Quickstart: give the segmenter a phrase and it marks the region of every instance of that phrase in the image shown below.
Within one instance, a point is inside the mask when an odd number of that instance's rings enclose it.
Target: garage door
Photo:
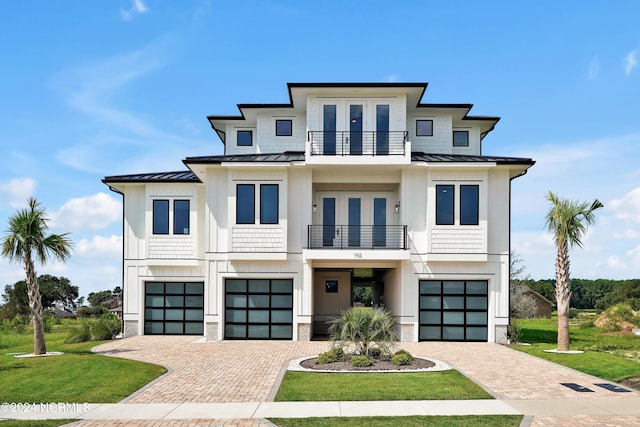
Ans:
[[[419,340],[445,341],[487,341],[488,303],[488,281],[445,281],[423,280],[419,282],[419,306],[420,310],[419,329]]]
[[[292,339],[293,299],[293,281],[289,279],[225,279],[225,339]]]
[[[203,335],[204,308],[204,284],[200,282],[145,282],[145,314],[144,331],[145,335]]]

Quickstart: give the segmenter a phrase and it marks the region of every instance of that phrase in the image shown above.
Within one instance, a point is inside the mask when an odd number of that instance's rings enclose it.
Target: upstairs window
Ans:
[[[467,131],[453,131],[453,146],[456,147],[468,147],[469,145],[469,132]]]
[[[166,235],[170,234],[170,200],[153,200],[152,225],[152,234]],[[173,200],[173,235],[186,235],[190,233],[190,200]]]
[[[436,185],[436,225],[454,225],[454,202],[455,192],[454,185]]]
[[[252,131],[248,130],[240,130],[238,131],[237,132],[237,145],[240,146],[252,146]]]
[[[279,211],[278,201],[279,193],[278,184],[260,184],[260,224],[277,224]]]
[[[174,234],[189,234],[190,220],[190,204],[189,200],[174,200]]]
[[[292,120],[276,120],[276,136],[292,136]]]
[[[416,120],[416,136],[433,136],[433,120]]]
[[[459,225],[479,225],[479,185],[459,185]],[[455,200],[456,194],[456,185],[436,185],[436,225],[453,225],[457,222],[455,213],[456,206]]]
[[[259,204],[260,224],[278,224],[279,210],[279,184],[260,184]],[[255,184],[238,184],[236,196],[236,224],[255,224],[256,220],[255,215],[256,209]]]
[[[479,185],[460,185],[460,225],[479,225]]]
[[[237,184],[236,203],[236,224],[255,224],[255,184]]]
[[[169,200],[153,200],[153,234],[169,234]]]

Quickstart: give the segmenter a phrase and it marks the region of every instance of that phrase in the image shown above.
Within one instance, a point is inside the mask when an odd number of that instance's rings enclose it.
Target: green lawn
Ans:
[[[520,415],[488,415],[484,416],[417,416],[395,417],[338,417],[316,418],[269,418],[270,421],[281,427],[324,427],[328,426],[335,427],[421,427],[425,426],[434,427],[490,427],[499,426],[508,427],[512,426],[515,427],[519,426],[523,417]]]
[[[275,401],[361,401],[384,400],[454,400],[477,399],[490,399],[494,398],[476,384],[455,370],[437,372],[377,373],[326,373],[287,371],[276,396]]]
[[[583,327],[576,325],[570,327],[571,350],[584,350],[585,354],[556,354],[543,352],[544,349],[555,349],[557,338],[557,326],[554,319],[521,319],[522,334],[521,341],[533,344],[532,346],[511,346],[515,349],[598,377],[617,382],[626,378],[640,376],[640,364],[637,359],[640,354],[640,336],[632,335],[615,335],[607,334],[603,329],[592,327]]]
[[[65,344],[64,341],[69,333],[69,327],[59,325],[46,335],[47,350],[65,352],[60,356],[15,359],[12,354],[33,352],[33,336],[28,331],[24,334],[0,332],[0,402],[28,402],[109,403],[118,402],[165,372],[165,368],[151,364],[93,354],[89,350],[101,342],[90,342],[75,344]]]

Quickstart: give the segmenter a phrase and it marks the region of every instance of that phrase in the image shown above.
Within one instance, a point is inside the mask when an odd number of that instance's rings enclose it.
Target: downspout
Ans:
[[[121,335],[124,339],[124,331],[125,333],[124,324],[125,288],[124,271],[124,256],[125,244],[124,240],[125,234],[125,227],[124,222],[125,216],[125,200],[124,193],[118,190],[111,186],[108,186],[110,190],[121,195],[122,197],[122,254],[123,254],[121,262],[122,262],[122,265],[121,272],[122,270],[121,287]]]
[[[509,234],[509,260],[508,277],[509,287],[508,310],[509,326],[511,323],[511,272],[512,274],[511,265],[511,209],[512,181],[523,176],[527,174],[529,167],[517,175],[509,179],[509,212],[508,216],[509,228],[508,226]]]

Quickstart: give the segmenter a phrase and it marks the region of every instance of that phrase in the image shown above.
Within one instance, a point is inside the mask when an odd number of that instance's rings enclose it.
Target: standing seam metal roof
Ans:
[[[220,164],[226,162],[285,162],[304,161],[306,155],[302,152],[287,152],[283,153],[261,154],[226,155],[187,157],[183,162],[187,164]],[[442,154],[428,154],[420,152],[414,152],[411,156],[412,162],[454,163],[484,163],[532,165],[536,162],[529,158],[524,158],[497,156],[485,156]],[[201,182],[192,171],[180,171],[176,172],[167,172],[121,175],[117,176],[108,176],[103,179],[104,183],[126,182],[130,183],[161,182]]]

